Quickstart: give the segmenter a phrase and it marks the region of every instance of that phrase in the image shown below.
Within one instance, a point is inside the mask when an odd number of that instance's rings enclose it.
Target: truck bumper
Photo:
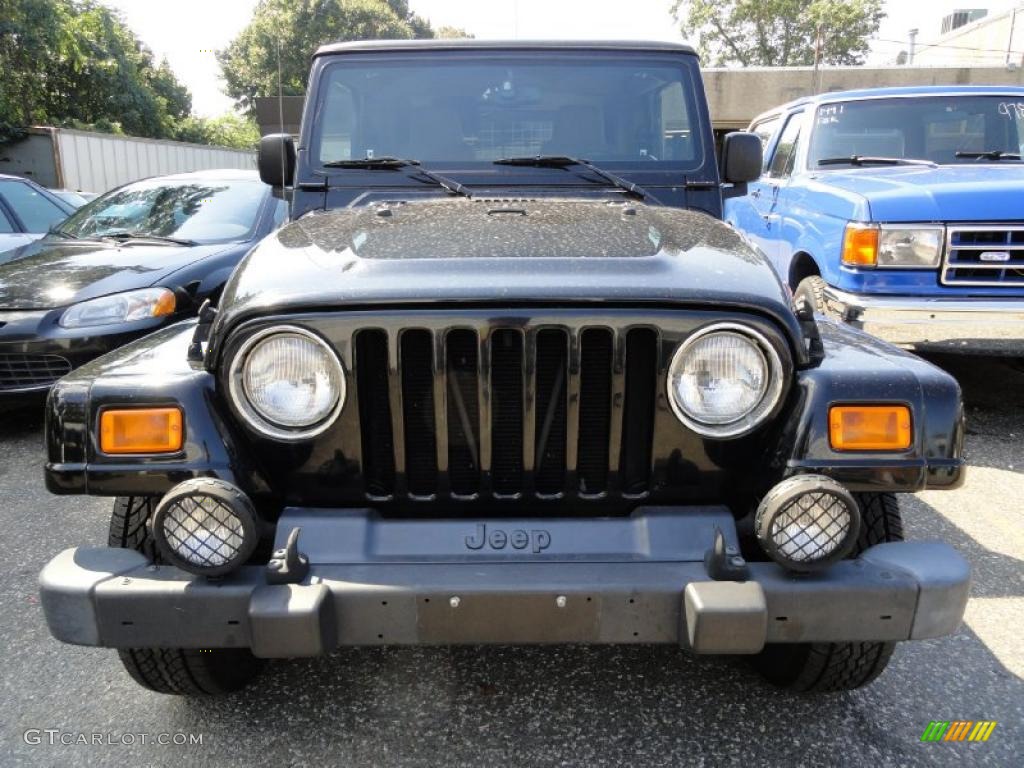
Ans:
[[[337,516],[286,513],[280,541],[300,521],[311,569],[299,584],[269,584],[263,566],[245,566],[220,581],[193,576],[170,566],[150,565],[139,552],[115,548],[69,549],[56,556],[40,573],[41,601],[52,635],[66,643],[108,647],[249,648],[260,657],[299,657],[326,653],[341,645],[523,643],[677,643],[700,653],[739,654],[759,652],[765,644],[819,641],[889,641],[932,638],[953,632],[962,620],[971,574],[966,561],[943,542],[883,543],[819,573],[797,576],[772,563],[750,563],[746,581],[712,581],[702,560],[717,527],[735,547],[735,528],[727,511],[686,509],[647,511],[627,519],[583,520],[385,521],[363,512]],[[486,532],[481,526],[513,535],[490,536],[486,554],[465,554]],[[443,551],[444,541],[466,542],[459,556]],[[556,542],[577,543],[573,557]],[[523,531],[521,554],[506,543],[519,541]],[[529,542],[551,544],[537,553]],[[334,549],[333,562],[324,562],[326,549]],[[420,554],[395,558],[398,549]],[[347,535],[348,545],[333,546]]]
[[[830,312],[846,323],[896,345],[929,351],[1016,356],[1024,355],[1024,299],[936,298],[905,296],[871,296],[849,293],[827,285],[825,292],[825,300]]]

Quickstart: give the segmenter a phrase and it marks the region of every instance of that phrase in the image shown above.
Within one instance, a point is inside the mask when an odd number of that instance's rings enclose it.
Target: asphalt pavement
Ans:
[[[0,414],[0,654],[0,765],[105,766],[160,765],[519,766],[810,766],[1021,765],[1024,743],[1024,371],[994,359],[945,358],[935,360],[961,380],[968,409],[967,449],[973,467],[963,490],[904,497],[903,516],[910,538],[941,537],[955,545],[973,563],[975,578],[965,624],[953,637],[901,645],[884,676],[860,692],[810,697],[791,694],[765,685],[740,659],[696,657],[669,647],[507,647],[345,650],[327,658],[273,663],[255,686],[221,699],[189,700],[145,692],[127,677],[112,651],[65,646],[49,638],[38,603],[35,578],[45,561],[65,547],[105,542],[110,499],[50,496],[43,487],[43,422],[37,406]],[[920,735],[931,720],[994,720],[999,723],[986,743],[921,743]]]

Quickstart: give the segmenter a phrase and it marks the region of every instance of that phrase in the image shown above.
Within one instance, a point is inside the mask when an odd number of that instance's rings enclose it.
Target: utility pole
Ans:
[[[916,42],[916,38],[919,32],[918,28],[914,28],[909,30],[908,34],[910,39],[910,44],[907,62],[908,65],[912,65],[914,61]]]
[[[819,23],[817,27],[815,46],[814,66],[812,80],[812,95],[817,94],[820,90],[819,73],[823,50],[823,41],[824,23]]]

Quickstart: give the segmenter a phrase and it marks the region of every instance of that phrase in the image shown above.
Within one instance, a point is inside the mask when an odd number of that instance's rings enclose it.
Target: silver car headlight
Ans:
[[[229,372],[229,387],[232,398],[240,413],[253,428],[270,437],[285,440],[305,439],[321,433],[332,425],[344,405],[346,390],[344,371],[336,354],[320,337],[304,329],[291,326],[278,326],[260,332],[247,339],[233,358]]]
[[[176,308],[176,296],[170,289],[154,287],[118,293],[74,304],[63,313],[58,322],[60,326],[69,329],[119,324],[152,318],[165,317],[173,314]]]
[[[669,368],[667,383],[669,401],[677,418],[700,435],[715,438],[737,437],[752,431],[769,415],[778,402],[783,390],[784,374],[778,353],[762,334],[743,324],[720,323],[699,330],[684,342],[675,353]]]
[[[944,228],[940,226],[915,226],[881,225],[878,238],[877,267],[932,268],[938,267],[941,258],[944,236]]]

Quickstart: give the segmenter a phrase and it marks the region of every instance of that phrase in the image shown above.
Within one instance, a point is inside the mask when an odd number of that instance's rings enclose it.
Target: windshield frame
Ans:
[[[925,92],[885,94],[870,94],[825,100],[813,104],[813,110],[807,110],[805,120],[811,120],[810,131],[805,122],[804,129],[808,138],[800,149],[797,168],[809,173],[825,173],[844,172],[885,167],[913,167],[905,165],[882,166],[877,164],[860,166],[851,164],[844,165],[812,166],[810,158],[810,147],[818,128],[818,116],[821,109],[838,104],[868,101],[889,101],[898,99],[949,98],[998,98],[1003,97],[1024,102],[1024,91],[1002,90],[938,90]],[[965,160],[946,162],[933,161],[937,167],[951,167],[970,166],[983,161]],[[1023,160],[1003,160],[998,162],[1010,164],[1020,164]],[[910,158],[926,161],[926,158]]]
[[[423,183],[403,176],[372,171],[325,167],[316,156],[324,126],[321,118],[331,69],[352,66],[410,64],[422,64],[425,60],[449,64],[468,61],[486,64],[498,61],[521,60],[524,64],[538,62],[535,50],[517,48],[467,49],[462,50],[373,52],[357,51],[320,56],[315,59],[311,82],[316,84],[306,101],[298,150],[298,183],[351,187],[419,189]],[[714,142],[696,56],[689,53],[652,50],[573,50],[545,51],[544,62],[549,65],[598,60],[611,63],[668,66],[678,70],[687,101],[696,150],[692,161],[595,161],[596,165],[627,177],[637,177],[667,184],[678,184],[681,179],[718,179],[717,167],[708,168],[714,161]],[[467,184],[479,183],[496,186],[535,185],[542,176],[545,185],[575,187],[587,184],[574,174],[560,172],[551,169],[494,165],[492,160],[466,161],[423,160],[424,167],[458,177]]]
[[[172,179],[165,177],[150,177],[125,183],[106,192],[85,203],[47,233],[45,237],[60,237],[61,233],[70,234],[76,239],[95,242],[102,239],[108,235],[77,235],[66,231],[65,226],[71,219],[80,215],[84,218],[92,215],[92,209],[103,207],[108,199],[137,185],[158,186],[162,184],[184,185],[201,183],[224,184],[253,184],[263,187],[263,193],[255,212],[251,226],[244,234],[225,238],[187,238],[197,245],[218,245],[248,242],[258,235],[271,195],[271,188],[257,178],[249,179],[216,178]]]

